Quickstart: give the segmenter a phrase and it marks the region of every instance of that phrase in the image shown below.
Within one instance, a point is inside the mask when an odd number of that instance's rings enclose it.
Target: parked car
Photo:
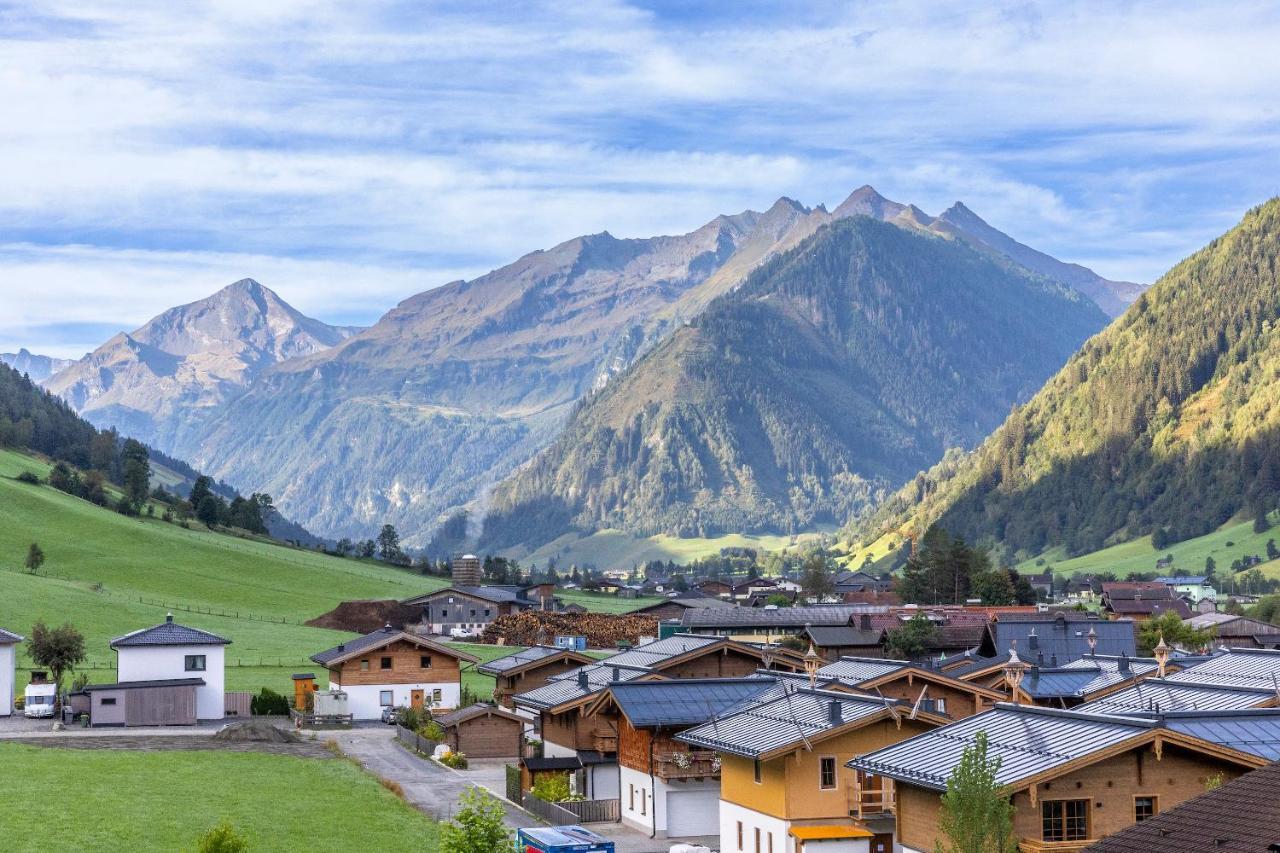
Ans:
[[[400,714],[403,709],[395,706],[387,706],[382,709],[381,720],[384,724],[393,725],[397,724],[400,718]]]

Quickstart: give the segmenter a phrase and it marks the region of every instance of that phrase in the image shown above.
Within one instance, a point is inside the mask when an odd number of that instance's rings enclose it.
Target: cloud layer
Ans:
[[[690,3],[489,4],[222,2],[203,4],[46,2],[0,7],[0,305],[0,345],[74,356],[101,342],[103,329],[133,328],[169,305],[197,299],[241,276],[257,277],[306,312],[335,323],[366,323],[416,291],[501,265],[526,251],[603,229],[625,237],[686,231],[723,212],[765,207],[781,194],[829,206],[862,182],[935,213],[958,198],[1018,239],[1117,279],[1150,280],[1278,190],[1280,19],[1271,3],[1031,3],[723,4],[689,14]]]

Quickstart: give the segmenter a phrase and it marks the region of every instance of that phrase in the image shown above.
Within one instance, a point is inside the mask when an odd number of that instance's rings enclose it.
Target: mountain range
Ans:
[[[1174,267],[1141,296],[1122,317],[1090,341],[1025,405],[1020,407],[972,454],[952,455],[908,484],[857,531],[865,542],[883,535],[918,535],[934,524],[968,539],[995,544],[1019,560],[1059,545],[1071,556],[1151,533],[1154,542],[1172,542],[1205,534],[1241,512],[1260,517],[1280,504],[1280,198],[1249,211],[1239,225]]]
[[[580,401],[615,384],[658,347],[674,371],[688,369],[684,355],[702,314],[734,294],[757,270],[847,218],[868,217],[895,226],[874,231],[876,241],[901,234],[966,248],[965,262],[1017,278],[1029,292],[1077,290],[1098,304],[1089,323],[1067,326],[1035,350],[1034,368],[1024,373],[1010,363],[995,366],[1005,384],[982,400],[1005,411],[1065,359],[1062,341],[1119,310],[1139,286],[1102,279],[1083,268],[1060,263],[1008,238],[958,204],[937,218],[862,187],[831,212],[782,198],[766,211],[719,216],[689,234],[624,240],[606,233],[575,238],[469,281],[456,281],[406,299],[366,330],[340,329],[303,316],[262,285],[246,278],[205,300],[165,312],[131,334],[121,334],[44,383],[97,425],[113,425],[242,489],[270,492],[287,515],[326,536],[364,536],[382,522],[396,523],[408,546],[425,544],[435,526],[462,507],[481,519],[493,488],[554,441]],[[768,519],[834,517],[865,500],[864,491],[928,460],[867,470],[868,483],[805,491],[859,496],[821,501],[822,509],[797,513],[788,497],[784,513],[767,512]],[[971,444],[984,434],[980,421],[907,429],[923,454],[950,440]],[[884,298],[878,309],[897,314],[907,308]],[[837,306],[848,323],[857,316],[853,305]],[[813,298],[815,306],[839,297],[834,290]],[[783,386],[793,380],[781,366],[772,368]],[[909,320],[895,326],[904,335],[918,331]],[[886,288],[902,280],[881,269]],[[833,455],[830,471],[845,471]],[[896,415],[918,421],[919,412]],[[957,414],[973,401],[955,403]]]
[[[30,352],[25,348],[20,348],[17,353],[0,353],[0,363],[12,368],[21,374],[26,374],[33,382],[40,383],[49,378],[54,374],[72,365],[74,360],[34,354]]]

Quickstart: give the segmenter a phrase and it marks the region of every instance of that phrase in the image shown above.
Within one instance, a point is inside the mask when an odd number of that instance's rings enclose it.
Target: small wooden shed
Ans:
[[[91,726],[150,726],[195,725],[197,721],[196,710],[196,689],[206,684],[202,678],[123,682],[85,686],[82,692],[89,697],[88,708]]]
[[[526,719],[495,705],[478,703],[434,719],[445,731],[445,742],[451,750],[463,753],[469,758],[515,758],[521,755]]]

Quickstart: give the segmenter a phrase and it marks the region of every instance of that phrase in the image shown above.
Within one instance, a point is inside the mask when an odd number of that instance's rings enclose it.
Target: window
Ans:
[[[477,610],[473,608],[470,611],[470,616],[474,618],[477,614]]]
[[[936,713],[940,714],[946,714],[946,702],[945,698],[940,697],[935,700]]]
[[[758,759],[753,762],[754,783],[761,783],[761,765]]]
[[[741,851],[743,848],[743,824],[741,821],[737,821],[736,825],[737,835],[737,849]]]
[[[490,609],[485,607],[484,612],[484,616],[486,617],[490,617]]]
[[[115,697],[107,698],[103,697],[100,701],[100,706],[113,706],[117,704],[117,700]]]
[[[1136,822],[1142,822],[1155,816],[1158,812],[1158,802],[1157,797],[1151,796],[1136,796],[1134,802],[1134,817]]]
[[[390,706],[394,704],[393,691],[389,690],[385,690],[379,692],[380,702],[381,706]]]
[[[382,670],[388,670],[392,669],[393,663],[392,657],[387,657],[385,656],[380,658],[380,666]]]
[[[836,786],[836,761],[834,757],[830,756],[825,756],[820,758],[820,788],[826,790],[834,789]]]
[[[757,826],[754,830],[755,853],[761,853],[761,829]]]
[[[635,789],[634,785],[629,785],[629,803],[628,808],[631,812],[635,810]]]
[[[185,672],[206,671],[206,655],[186,655],[184,659]]]
[[[767,835],[767,849],[768,853],[773,853],[773,836],[771,831]]]
[[[369,671],[369,659],[360,659],[360,671]]]
[[[441,689],[437,688],[432,690],[432,699],[433,703],[438,704],[442,703],[442,693]]]
[[[647,815],[647,793],[642,787],[641,792],[641,802],[640,815]]]
[[[430,655],[424,655],[420,657],[420,667],[424,669],[431,668],[432,664],[432,659]]]
[[[1042,829],[1044,841],[1074,841],[1088,839],[1088,800],[1060,800],[1042,802]]]

